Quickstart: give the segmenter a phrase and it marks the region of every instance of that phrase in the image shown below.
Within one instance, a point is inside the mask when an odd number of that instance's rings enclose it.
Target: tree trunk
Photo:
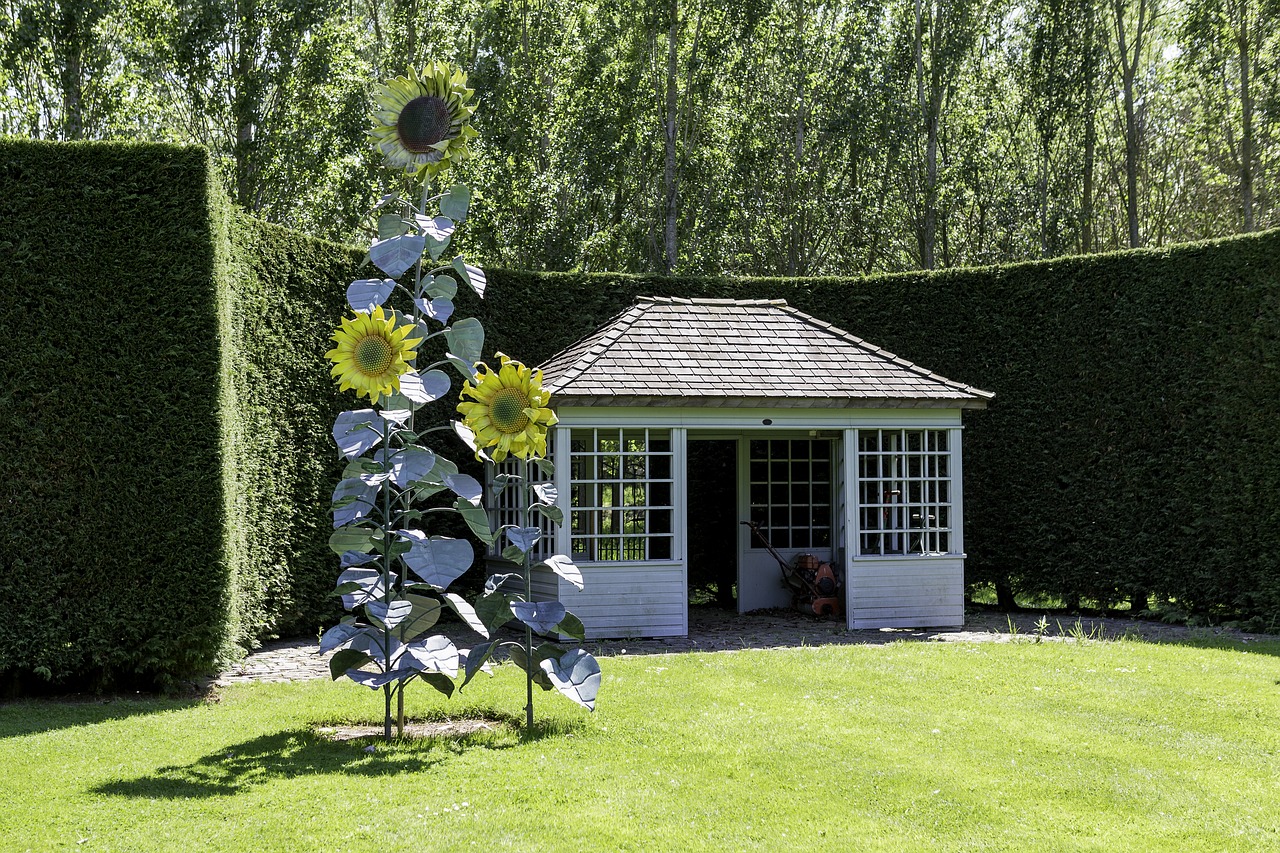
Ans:
[[[1240,17],[1237,38],[1239,58],[1240,92],[1242,116],[1242,128],[1240,162],[1240,188],[1243,213],[1243,231],[1248,232],[1255,230],[1253,191],[1254,134],[1253,121],[1253,107],[1251,89],[1250,44],[1249,35],[1248,0],[1240,0]]]
[[[83,20],[79,9],[64,6],[61,10],[60,33],[61,49],[64,54],[64,63],[58,74],[63,104],[62,135],[65,140],[81,140],[84,135],[82,54],[84,50],[84,40],[81,36],[90,23]]]
[[[236,179],[236,202],[251,213],[257,209],[255,180],[256,166],[256,125],[261,93],[257,79],[256,56],[260,32],[256,0],[238,0],[239,19],[236,25],[236,52],[233,83],[234,91],[232,106],[235,135],[233,150]]]
[[[1093,189],[1096,151],[1095,92],[1098,54],[1094,30],[1096,10],[1091,1],[1085,23],[1085,39],[1086,51],[1084,109],[1085,120],[1082,187],[1080,214],[1080,251],[1087,254],[1094,250],[1094,231],[1093,227],[1094,209]]]
[[[665,101],[665,117],[664,138],[665,158],[664,181],[665,199],[664,206],[663,265],[665,274],[670,275],[674,272],[677,258],[677,225],[678,193],[676,167],[678,41],[679,31],[678,0],[670,0],[670,27],[668,37],[668,53]]]

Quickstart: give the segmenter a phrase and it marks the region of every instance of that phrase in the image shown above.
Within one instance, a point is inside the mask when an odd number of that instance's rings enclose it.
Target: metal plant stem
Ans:
[[[534,664],[533,635],[532,626],[525,624],[526,646],[526,715],[525,734],[526,738],[531,737],[533,725],[533,674],[532,669]],[[522,528],[529,527],[529,488],[528,481],[531,465],[526,460],[522,467],[522,475],[519,482],[519,523]],[[532,602],[531,565],[531,550],[523,553],[523,564],[522,571],[524,582],[525,602]]]

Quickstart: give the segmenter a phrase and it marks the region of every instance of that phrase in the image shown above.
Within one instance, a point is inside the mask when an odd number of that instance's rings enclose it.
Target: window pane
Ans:
[[[670,560],[672,557],[672,539],[665,537],[660,537],[649,540],[649,553],[648,558],[651,560]]]
[[[653,479],[671,479],[671,456],[649,456],[649,476]]]
[[[671,523],[672,515],[672,510],[654,510],[649,512],[649,531],[653,533],[670,533],[672,529]]]

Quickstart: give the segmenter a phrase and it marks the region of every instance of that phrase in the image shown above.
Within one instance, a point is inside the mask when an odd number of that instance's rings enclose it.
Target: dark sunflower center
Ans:
[[[400,112],[397,122],[397,132],[402,145],[409,151],[416,154],[426,153],[431,150],[431,146],[439,142],[447,137],[451,126],[450,112],[445,101],[437,96],[419,96],[410,101]]]
[[[498,431],[507,434],[515,434],[524,430],[529,425],[529,418],[523,413],[529,404],[528,398],[517,388],[505,387],[496,392],[490,406],[491,413],[490,418],[493,425]]]
[[[354,347],[354,360],[359,370],[367,376],[380,376],[386,373],[390,368],[394,358],[394,353],[390,342],[379,336],[368,336],[361,339]]]

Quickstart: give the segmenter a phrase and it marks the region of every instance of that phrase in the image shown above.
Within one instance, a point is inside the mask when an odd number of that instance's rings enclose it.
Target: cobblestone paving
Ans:
[[[843,620],[823,620],[788,611],[770,611],[741,615],[713,608],[691,608],[689,637],[662,639],[591,640],[581,645],[596,656],[651,655],[691,652],[719,652],[786,647],[888,643],[898,641],[997,642],[1035,635],[1038,614],[1024,613],[1013,615],[985,611],[968,614],[962,628],[846,630]],[[250,654],[242,663],[210,679],[217,686],[256,681],[287,682],[328,677],[327,655],[317,655],[315,639],[275,641]],[[1135,620],[1094,618],[1074,619],[1050,617],[1046,639],[1067,640],[1078,633],[1097,638],[1115,638],[1127,635],[1155,641],[1172,641],[1194,635],[1218,635],[1251,642],[1256,636],[1222,629],[1191,629]],[[476,644],[477,636],[459,624],[443,626],[441,631],[463,647]],[[514,631],[504,630],[503,634],[515,640],[520,636]]]

